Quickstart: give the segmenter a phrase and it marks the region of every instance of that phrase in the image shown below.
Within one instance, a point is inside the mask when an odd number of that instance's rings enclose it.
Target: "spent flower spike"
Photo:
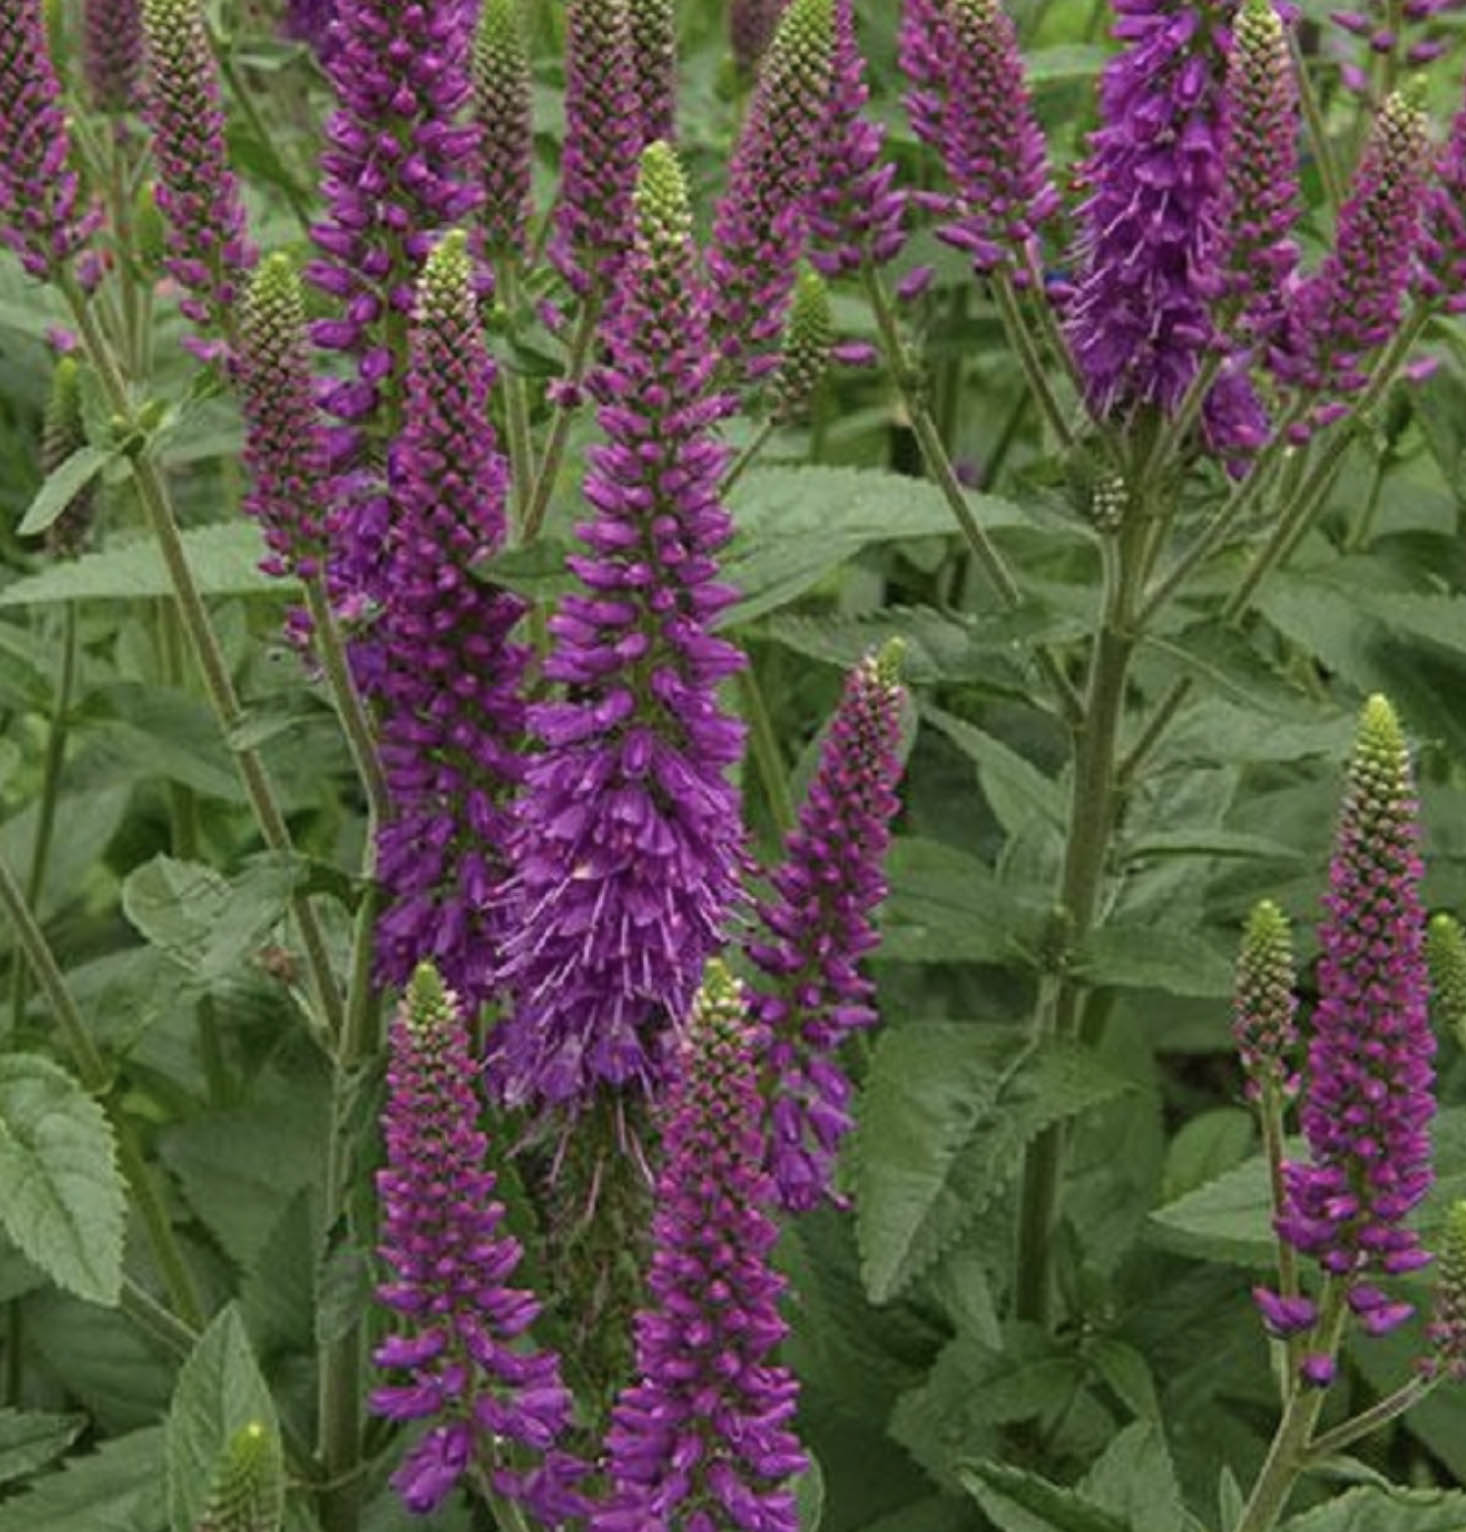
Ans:
[[[524,705],[519,695],[528,654],[509,637],[527,608],[524,600],[474,576],[473,565],[502,547],[508,470],[487,417],[487,394],[494,372],[479,326],[473,267],[463,230],[446,234],[424,264],[411,337],[402,433],[394,447],[394,524],[382,605],[373,636],[379,661],[370,684],[379,706],[379,744],[393,812],[378,829],[377,875],[388,897],[378,925],[378,974],[385,983],[404,984],[420,957],[430,956],[473,1015],[492,990],[501,936],[498,913],[510,823],[510,800],[523,774]]]
[[[1252,909],[1245,929],[1235,977],[1233,1034],[1247,1080],[1247,1095],[1257,1101],[1275,1091],[1283,1101],[1296,1095],[1299,1084],[1294,1057],[1298,1042],[1293,951],[1289,922],[1279,907],[1270,900],[1262,900]]]
[[[258,253],[249,241],[238,183],[228,161],[217,64],[211,47],[200,0],[141,0],[148,59],[144,112],[151,130],[157,177],[155,200],[168,225],[166,268],[184,291],[179,307],[198,329],[191,348],[206,359],[224,358],[232,349],[235,325],[234,307]]]
[[[658,140],[670,142],[675,138],[678,67],[676,0],[629,0],[631,47],[633,71],[640,123],[639,148]]]
[[[85,0],[83,19],[83,53],[85,77],[92,101],[99,111],[115,114],[125,113],[138,105],[144,64],[144,42],[140,0]]]
[[[761,1026],[770,1099],[769,1164],[782,1206],[799,1212],[816,1206],[828,1195],[835,1156],[849,1128],[852,1088],[838,1062],[838,1048],[853,1032],[875,1025],[874,984],[860,972],[860,959],[879,943],[872,916],[886,893],[884,865],[902,768],[900,749],[905,692],[898,679],[904,645],[897,639],[854,666],[827,734],[795,828],[786,840],[784,860],[771,874],[775,897],[758,905],[761,932],[746,948],[758,971],[749,1000],[750,1014]]]
[[[1428,1376],[1443,1375],[1452,1382],[1466,1382],[1466,1201],[1456,1201],[1447,1215],[1439,1262],[1432,1314],[1425,1332],[1432,1351],[1419,1365]]]
[[[678,1045],[677,1066],[663,1111],[662,1164],[657,1181],[648,1302],[635,1318],[637,1380],[617,1400],[606,1439],[609,1494],[592,1521],[593,1532],[646,1532],[655,1526],[711,1532],[758,1528],[760,1532],[797,1532],[798,1512],[788,1481],[808,1463],[791,1427],[797,1399],[797,1380],[772,1357],[788,1329],[777,1308],[784,1283],[770,1261],[778,1229],[766,1210],[769,1198],[752,1030],[739,983],[714,961]]]
[[[660,142],[645,149],[636,194],[636,244],[619,282],[606,332],[610,362],[592,382],[608,444],[592,449],[584,489],[592,514],[576,531],[582,550],[567,560],[580,585],[550,622],[554,643],[543,674],[568,688],[567,697],[531,708],[531,727],[547,747],[529,762],[515,837],[513,904],[505,949],[515,1008],[492,1039],[494,1076],[509,1101],[582,1108],[602,1086],[652,1090],[663,1076],[666,1040],[685,1015],[707,959],[722,946],[738,892],[743,856],[737,793],[724,774],[742,750],[743,727],[718,706],[717,686],[744,663],[738,650],[708,630],[736,594],[718,581],[717,554],[732,532],[717,490],[727,455],[712,429],[728,406],[711,388],[715,357],[708,341],[708,300],[697,270],[685,180],[672,150]]]
[[[46,278],[58,272],[83,246],[100,221],[100,210],[84,203],[77,174],[69,165],[71,149],[59,83],[51,57],[41,0],[5,0],[0,6],[0,165],[0,241],[16,253],[28,274]]]
[[[389,1029],[386,1103],[381,1117],[387,1164],[376,1176],[382,1218],[379,1254],[393,1276],[376,1290],[378,1301],[397,1318],[399,1327],[373,1354],[376,1365],[401,1379],[378,1386],[368,1398],[372,1412],[398,1422],[432,1421],[391,1479],[408,1509],[424,1513],[437,1507],[472,1466],[490,1470],[495,1442],[502,1437],[536,1454],[548,1453],[569,1422],[571,1404],[554,1354],[528,1349],[521,1340],[540,1311],[534,1295],[508,1285],[522,1254],[518,1242],[500,1231],[505,1208],[493,1198],[496,1177],[486,1168],[487,1140],[478,1129],[477,1065],[457,1000],[431,965],[422,964],[414,973]],[[496,1482],[505,1493],[526,1492],[531,1481],[502,1475]]]
[[[807,209],[827,118],[835,47],[835,0],[792,0],[782,16],[759,73],[758,83],[732,156],[725,193],[717,204],[707,260],[714,283],[713,333],[725,358],[740,361],[751,376],[777,367],[777,353],[767,349],[778,340],[807,234]]]
[[[1462,1047],[1466,1049],[1466,932],[1450,913],[1441,912],[1432,917],[1427,928],[1427,959],[1436,1011],[1443,1025],[1450,1028]]]
[[[1366,1279],[1414,1270],[1430,1259],[1405,1221],[1433,1183],[1429,1128],[1435,1110],[1431,1061],[1436,1047],[1427,1016],[1428,987],[1416,804],[1407,747],[1395,713],[1385,697],[1375,695],[1363,710],[1348,773],[1319,938],[1318,990],[1300,1119],[1310,1149],[1309,1161],[1283,1165],[1284,1204],[1277,1220],[1278,1234],[1345,1284],[1350,1305],[1369,1334],[1384,1333],[1410,1314],[1410,1306],[1391,1301]]]
[[[518,0],[485,0],[475,39],[472,66],[474,113],[481,132],[480,150],[483,190],[480,222],[490,255],[508,251],[522,256],[531,201],[533,120],[531,77]]]

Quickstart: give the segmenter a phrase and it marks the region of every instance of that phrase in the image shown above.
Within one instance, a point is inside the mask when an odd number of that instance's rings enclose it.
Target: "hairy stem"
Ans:
[[[324,577],[318,575],[305,584],[308,605],[321,662],[342,728],[373,819],[378,825],[386,819],[390,807],[388,788],[366,707],[354,680],[345,644],[325,589]]]
[[[1285,1204],[1285,1192],[1283,1175],[1284,1149],[1283,1098],[1276,1082],[1269,1080],[1264,1087],[1262,1098],[1258,1104],[1258,1114],[1268,1168],[1272,1208],[1275,1215],[1281,1215]],[[1280,1294],[1286,1298],[1296,1298],[1300,1291],[1297,1257],[1294,1248],[1284,1238],[1275,1235],[1276,1261]],[[1296,1387],[1298,1365],[1301,1359],[1302,1345],[1300,1336],[1290,1335],[1285,1343],[1286,1375],[1279,1381],[1284,1405]]]
[[[562,402],[556,406],[544,452],[534,479],[534,487],[522,521],[521,543],[532,543],[540,531],[564,454],[576,406],[568,402]],[[584,378],[601,309],[600,297],[592,293],[583,300],[570,346],[565,382],[572,390],[577,390]]]
[[[795,810],[790,789],[789,776],[760,684],[750,662],[737,676],[741,704],[750,733],[750,743],[777,833],[781,841],[795,826]]]
[[[1443,1380],[1444,1374],[1438,1373],[1429,1377],[1417,1375],[1369,1408],[1311,1441],[1302,1456],[1302,1466],[1307,1469],[1325,1461],[1388,1424],[1427,1398]]]
[[[1068,450],[1074,443],[1073,432],[1050,386],[1046,370],[1018,301],[1011,277],[1004,268],[991,273],[990,284],[1008,342],[1021,364],[1030,389],[1061,446]]]
[[[534,491],[535,467],[527,392],[523,375],[515,368],[505,365],[502,369],[504,388],[506,432],[511,471],[511,489],[516,524],[522,533],[527,524],[529,508]],[[511,250],[505,253],[497,269],[504,305],[511,328],[517,321],[520,290],[519,256]]]
[[[752,466],[775,431],[775,423],[771,420],[766,420],[735,460],[723,479],[719,490],[720,498],[725,499],[747,470]]]

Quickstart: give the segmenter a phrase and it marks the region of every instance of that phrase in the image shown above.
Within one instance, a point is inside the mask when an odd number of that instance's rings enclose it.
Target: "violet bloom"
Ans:
[[[1296,1095],[1299,1082],[1293,1060],[1297,1044],[1295,977],[1291,936],[1288,920],[1276,903],[1263,899],[1251,911],[1244,934],[1235,977],[1233,1034],[1246,1078],[1248,1099],[1285,1101]]]
[[[157,170],[156,203],[168,223],[166,269],[184,291],[179,307],[198,329],[190,347],[207,360],[225,356],[232,346],[235,321],[233,308],[258,253],[247,237],[245,213],[236,178],[228,163],[218,72],[199,0],[141,0],[148,59],[145,105]]]
[[[782,1206],[801,1212],[827,1197],[838,1144],[851,1127],[851,1087],[837,1060],[838,1048],[854,1031],[875,1025],[872,982],[860,972],[859,960],[879,942],[871,917],[885,895],[884,865],[891,821],[899,806],[901,716],[905,694],[897,678],[902,646],[897,642],[861,661],[850,674],[780,866],[772,874],[775,898],[758,906],[763,932],[746,950],[759,971],[749,1009],[767,1034],[766,1064],[771,1095],[769,1161]]]
[[[916,116],[929,109],[939,114],[931,129],[954,189],[954,196],[922,199],[946,220],[937,228],[940,239],[970,254],[978,274],[1006,267],[1016,285],[1027,285],[1037,274],[1036,230],[1058,210],[1059,199],[1048,172],[1046,146],[1032,108],[1015,27],[998,0],[947,0],[939,16],[918,6],[908,11],[906,30],[927,26],[929,34],[920,42],[907,35],[903,53],[918,77]]]
[[[632,238],[632,197],[640,139],[640,110],[633,56],[629,0],[568,0],[566,11],[566,126],[562,152],[560,198],[548,255],[574,290],[584,297],[599,287],[603,297]]]
[[[301,288],[293,263],[282,253],[269,257],[252,278],[241,305],[235,377],[246,433],[244,458],[251,480],[243,508],[258,520],[270,554],[261,566],[267,573],[311,581],[323,574],[326,553],[325,518],[329,481],[325,443],[315,402]]]
[[[1453,315],[1466,311],[1466,105],[1462,106],[1452,121],[1449,137],[1436,158],[1436,178],[1429,191],[1420,249],[1419,292]]]
[[[99,222],[100,211],[83,204],[77,172],[69,168],[70,144],[59,84],[50,54],[41,0],[7,0],[0,8],[0,121],[0,240],[17,254],[27,273],[42,278],[53,276],[82,247]]]
[[[755,72],[768,46],[778,22],[785,0],[728,0],[728,31],[730,47],[737,67],[748,75]]]
[[[518,0],[485,0],[476,35],[472,63],[474,114],[480,129],[480,160],[483,191],[480,220],[488,253],[497,258],[508,252],[522,256],[531,201],[533,130],[531,75]]]
[[[910,86],[902,101],[917,140],[939,154],[943,152],[948,82],[948,61],[953,45],[943,0],[904,0],[898,40],[898,60]]]
[[[515,884],[506,940],[507,982],[517,1004],[491,1042],[495,1075],[509,1102],[582,1108],[601,1085],[651,1089],[662,1077],[665,1038],[686,1013],[706,960],[722,946],[739,889],[743,853],[738,796],[725,773],[742,752],[743,728],[718,707],[717,687],[744,663],[738,650],[708,631],[736,594],[718,581],[717,555],[732,531],[717,491],[727,454],[712,430],[728,405],[709,390],[716,357],[708,341],[708,298],[698,275],[685,182],[672,150],[660,142],[644,150],[636,195],[637,240],[618,287],[605,334],[611,362],[592,382],[609,444],[592,449],[584,493],[594,514],[576,530],[584,551],[568,561],[582,588],[565,599],[550,626],[555,642],[543,673],[569,689],[565,699],[533,706],[530,725],[547,747],[529,763],[514,845]]]
[[[377,877],[389,896],[377,934],[378,973],[384,982],[402,984],[420,956],[430,955],[473,1014],[491,991],[501,935],[495,912],[510,822],[508,802],[524,769],[517,751],[525,723],[519,691],[528,652],[508,639],[526,608],[523,600],[475,577],[472,565],[498,550],[504,540],[507,468],[487,419],[487,393],[494,371],[482,339],[465,234],[456,230],[441,241],[424,266],[411,338],[402,434],[394,446],[394,520],[381,611],[373,634],[381,665],[371,684],[380,709],[379,744],[392,805],[391,819],[379,827]]]
[[[1301,209],[1298,175],[1299,92],[1285,26],[1272,0],[1246,0],[1235,20],[1233,52],[1227,66],[1225,127],[1226,215],[1224,222],[1226,302],[1236,317],[1237,331],[1246,343],[1267,338],[1282,320],[1285,291],[1298,263],[1299,250],[1292,234]]]
[[[526,1348],[522,1340],[540,1307],[532,1292],[507,1285],[521,1257],[520,1243],[500,1231],[505,1208],[493,1198],[496,1177],[486,1167],[487,1141],[476,1125],[481,1106],[475,1090],[478,1068],[456,998],[428,963],[417,968],[388,1032],[387,1100],[381,1117],[387,1164],[375,1177],[382,1213],[379,1253],[393,1277],[377,1289],[377,1300],[399,1318],[400,1329],[374,1351],[374,1363],[403,1379],[374,1388],[367,1401],[372,1412],[398,1422],[434,1421],[406,1456],[390,1481],[410,1510],[424,1513],[437,1507],[472,1466],[491,1472],[496,1441],[503,1438],[537,1454],[546,1453],[569,1424],[571,1404],[555,1355]],[[522,1487],[507,1475],[498,1481],[505,1493]]]
[[[139,0],[85,0],[83,18],[83,55],[85,78],[92,101],[98,110],[112,114],[121,114],[131,110],[139,104],[144,58],[144,40]]]
[[[631,47],[635,90],[639,106],[639,148],[657,140],[672,141],[675,135],[678,70],[676,0],[629,0]]]
[[[1301,1119],[1310,1150],[1309,1162],[1284,1164],[1284,1208],[1277,1220],[1278,1234],[1346,1285],[1348,1301],[1369,1334],[1383,1333],[1409,1316],[1410,1305],[1391,1301],[1367,1278],[1413,1270],[1430,1259],[1405,1221],[1432,1184],[1429,1126],[1435,1110],[1431,1061],[1436,1047],[1427,1016],[1428,988],[1416,805],[1407,748],[1392,707],[1377,695],[1365,705],[1350,765],[1319,938],[1322,952]]]
[[[757,375],[777,365],[777,352],[766,349],[777,342],[807,234],[806,212],[826,120],[834,53],[834,0],[792,0],[780,21],[761,68],[758,83],[731,160],[726,191],[716,207],[708,259],[714,293],[713,332],[726,359],[742,359],[749,374]]]
[[[1339,398],[1362,390],[1368,382],[1370,360],[1398,329],[1403,303],[1414,270],[1432,163],[1427,117],[1413,96],[1397,91],[1378,112],[1348,197],[1338,216],[1334,246],[1318,271],[1301,286],[1290,305],[1285,334],[1270,357],[1279,375],[1318,401],[1312,422],[1320,425],[1344,410]]]
[[[1369,0],[1369,9],[1331,11],[1330,18],[1337,26],[1363,43],[1362,58],[1341,64],[1340,75],[1345,87],[1362,97],[1376,101],[1371,75],[1378,66],[1384,78],[1396,78],[1402,64],[1408,69],[1417,69],[1434,61],[1448,50],[1450,33],[1436,24],[1436,18],[1446,11],[1460,9],[1461,0],[1403,0],[1403,4],[1387,4]]]
[[[787,1481],[808,1463],[790,1427],[797,1401],[797,1380],[772,1358],[787,1329],[777,1307],[785,1282],[771,1266],[777,1228],[765,1209],[772,1191],[766,1171],[752,1028],[745,1017],[741,986],[714,962],[687,1024],[664,1114],[662,1167],[657,1181],[648,1303],[635,1317],[637,1382],[620,1393],[606,1439],[609,1493],[592,1518],[592,1532],[640,1532],[675,1526],[693,1532],[757,1528],[761,1532],[798,1532],[797,1506]]]

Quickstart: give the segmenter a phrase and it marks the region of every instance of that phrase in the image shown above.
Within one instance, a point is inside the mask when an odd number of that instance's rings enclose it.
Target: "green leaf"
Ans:
[[[1238,1107],[1220,1107],[1202,1113],[1184,1123],[1168,1146],[1162,1181],[1162,1195],[1165,1201],[1172,1202],[1230,1170],[1244,1161],[1252,1151],[1255,1134],[1253,1113]]]
[[[43,1056],[0,1054],[0,1220],[17,1246],[58,1285],[92,1302],[114,1307],[120,1298],[126,1197],[115,1163],[113,1132],[99,1104],[64,1070]]]
[[[169,1525],[173,1532],[191,1532],[205,1508],[220,1460],[236,1433],[256,1422],[278,1440],[278,1426],[270,1393],[255,1361],[238,1307],[231,1303],[213,1319],[180,1371],[166,1425],[165,1447]]]
[[[1144,1357],[1133,1347],[1111,1336],[1099,1336],[1084,1349],[1086,1358],[1113,1392],[1140,1421],[1160,1421],[1159,1403],[1151,1370]]]
[[[1087,985],[1162,990],[1175,995],[1218,997],[1231,995],[1233,983],[1232,963],[1195,932],[1143,922],[1113,921],[1089,934],[1074,956],[1074,971]]]
[[[1163,1430],[1155,1416],[1127,1427],[1114,1439],[1080,1485],[1081,1493],[1093,1504],[1119,1517],[1134,1532],[1184,1532],[1186,1515]]]
[[[1126,842],[1123,848],[1125,860],[1131,863],[1164,859],[1191,857],[1286,860],[1300,860],[1298,851],[1267,837],[1215,828],[1203,828],[1192,831],[1151,832]]]
[[[158,1532],[165,1514],[163,1475],[163,1431],[149,1427],[103,1443],[96,1452],[68,1460],[61,1471],[42,1478],[21,1495],[0,1505],[0,1532]]]
[[[920,715],[940,730],[976,764],[984,792],[1009,836],[1016,835],[1031,818],[1038,817],[1059,829],[1064,826],[1067,810],[1065,795],[1058,783],[1047,777],[1013,749],[971,723],[930,704],[921,705]]]
[[[0,590],[0,607],[36,605],[61,601],[154,598],[172,594],[172,586],[155,541],[149,537],[118,538],[103,551],[87,554],[75,560],[54,564],[37,574],[19,580]],[[252,521],[240,520],[185,529],[181,534],[185,553],[201,593],[207,596],[271,594],[288,597],[295,589],[293,582],[264,575],[257,566],[265,550],[258,527]]]
[[[1236,1477],[1228,1465],[1221,1469],[1218,1485],[1218,1516],[1220,1525],[1225,1528],[1235,1527],[1245,1511],[1245,1498]]]
[[[817,1459],[811,1455],[808,1468],[796,1479],[794,1486],[798,1519],[799,1532],[818,1532],[822,1521],[825,1498],[824,1478]]]
[[[1459,1532],[1466,1523],[1466,1494],[1451,1490],[1417,1490],[1401,1487],[1389,1493],[1367,1486],[1352,1490],[1283,1523],[1282,1532]]]
[[[0,1485],[32,1472],[63,1453],[86,1424],[86,1416],[23,1411],[7,1408],[0,1411]]]
[[[1255,1268],[1271,1266],[1275,1256],[1269,1172],[1265,1157],[1258,1155],[1150,1214],[1150,1231],[1153,1242],[1180,1253]],[[1285,1144],[1285,1154],[1292,1157],[1306,1154],[1306,1146],[1297,1139]]]
[[[1196,625],[1175,636],[1149,635],[1146,646],[1178,662],[1185,673],[1250,711],[1294,722],[1309,705],[1306,695],[1282,678],[1239,631],[1220,622]]]
[[[959,1478],[990,1520],[1003,1532],[1130,1532],[1128,1522],[1074,1491],[1055,1485],[1033,1473],[986,1460],[959,1470]]]
[[[865,1286],[873,1303],[890,1301],[933,1265],[993,1201],[1015,1171],[1026,1143],[1048,1124],[1079,1113],[1128,1089],[1130,1082],[1110,1073],[1088,1051],[1064,1045],[1030,1052],[1017,1032],[950,1023],[921,1023],[887,1032],[878,1043],[859,1112],[857,1228]]]
[[[1109,56],[1109,50],[1097,44],[1081,43],[1061,43],[1028,51],[1025,55],[1025,72],[1031,87],[1044,85],[1085,81],[1097,75]]]
[[[26,511],[17,530],[18,536],[31,537],[44,533],[91,481],[98,476],[119,453],[117,447],[84,444],[73,452],[48,475]]]
[[[1021,956],[1020,927],[1013,894],[1000,888],[986,865],[970,855],[937,842],[911,837],[898,837],[892,842],[887,863],[888,894],[881,913],[882,942],[877,954],[882,958],[916,963],[977,962],[1007,963]]]

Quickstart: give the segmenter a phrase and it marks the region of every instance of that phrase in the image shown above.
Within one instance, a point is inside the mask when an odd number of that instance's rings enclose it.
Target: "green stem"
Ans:
[[[720,499],[726,500],[733,488],[756,460],[776,429],[774,422],[770,419],[764,422],[730,467],[719,488]]]
[[[54,831],[78,654],[78,604],[73,601],[64,604],[61,664],[43,768],[42,792],[25,893],[26,902],[31,909],[39,910]],[[16,963],[12,979],[12,1030],[18,1030],[22,1023],[27,995],[25,964]]]
[[[1009,273],[1002,267],[990,275],[990,285],[1009,345],[1018,357],[1032,392],[1061,445],[1067,450],[1075,444],[1073,432],[1050,385],[1044,365],[1021,309]]]
[[[1295,34],[1290,28],[1290,44],[1304,121],[1320,176],[1330,213],[1336,215],[1343,201],[1343,191],[1332,146],[1328,137],[1321,108],[1311,75]]]
[[[862,268],[866,288],[896,386],[901,394],[927,468],[942,493],[976,561],[1004,605],[1012,609],[1020,603],[1020,589],[1002,556],[974,516],[931,415],[912,384],[908,360],[893,306],[878,272],[869,262]],[[1081,716],[1082,704],[1077,692],[1048,646],[1039,645],[1035,652],[1037,662],[1055,695],[1065,719],[1073,723]]]
[[[303,232],[309,237],[313,219],[307,194],[298,184],[276,148],[274,139],[266,127],[253,94],[246,85],[224,40],[210,28],[210,41],[222,75],[235,102],[243,114],[253,134],[263,150],[272,162],[277,180]]]
[[[750,733],[750,742],[775,827],[781,841],[794,827],[796,822],[788,775],[762,690],[750,663],[737,676],[741,702]]]
[[[1304,1385],[1294,1391],[1274,1437],[1261,1472],[1234,1532],[1270,1532],[1282,1513],[1298,1477],[1305,1465],[1310,1439],[1328,1393],[1327,1389]],[[1331,1280],[1326,1283],[1320,1318],[1310,1340],[1309,1350],[1333,1358],[1337,1352],[1348,1313],[1340,1285]]]
[[[512,478],[511,488],[518,528],[525,528],[534,487],[535,469],[527,391],[523,374],[507,364],[503,367],[506,429]],[[513,250],[507,252],[497,268],[506,312],[511,327],[517,323],[520,289],[519,257]]]
[[[378,825],[385,821],[390,811],[389,791],[366,707],[354,680],[346,648],[326,591],[323,575],[305,582],[307,602],[320,659],[353,762],[365,793],[373,822]]]
[[[526,544],[532,543],[540,531],[567,443],[575,406],[562,402],[556,406],[544,452],[535,477],[533,491],[523,518],[521,541]],[[593,292],[583,300],[569,350],[565,383],[578,388],[583,380],[601,308],[600,297]]]
[[[1275,1215],[1281,1215],[1286,1202],[1283,1172],[1284,1155],[1283,1100],[1276,1082],[1267,1081],[1257,1106],[1268,1170],[1272,1204]],[[1296,1298],[1300,1291],[1297,1257],[1293,1246],[1280,1236],[1275,1236],[1276,1262],[1280,1294],[1285,1298]],[[1279,1382],[1285,1406],[1295,1388],[1302,1351],[1301,1337],[1291,1334],[1285,1343],[1286,1374]]]
[[[1415,1376],[1392,1393],[1361,1413],[1311,1441],[1303,1453],[1303,1468],[1311,1468],[1344,1451],[1355,1442],[1373,1433],[1400,1416],[1428,1397],[1443,1380],[1443,1372],[1430,1377]]]
[[[144,450],[133,458],[134,481],[170,578],[181,618],[212,705],[226,736],[233,738],[244,717],[225,658],[189,564],[166,485],[156,461]],[[291,900],[321,1012],[333,1033],[339,1035],[344,1021],[342,1000],[331,969],[325,936],[307,896],[296,893]],[[100,377],[111,410],[128,421],[133,417],[127,387],[81,290],[69,274],[59,279],[89,356]],[[269,775],[257,750],[235,749],[238,770],[265,843],[273,852],[292,854],[292,842]]]
[[[124,1274],[119,1305],[123,1313],[170,1356],[179,1360],[187,1360],[199,1338],[199,1332],[161,1304],[134,1279]]]

